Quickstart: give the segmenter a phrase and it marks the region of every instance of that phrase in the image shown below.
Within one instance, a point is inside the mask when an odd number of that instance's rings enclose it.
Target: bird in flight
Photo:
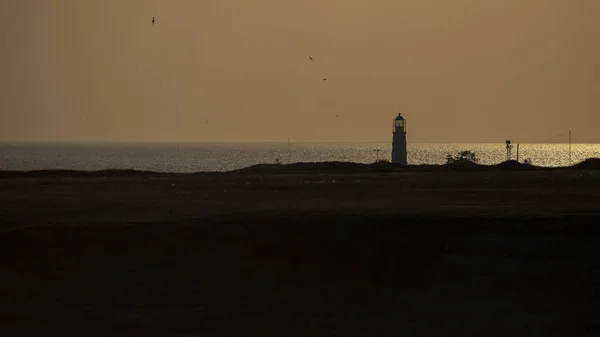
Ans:
[[[310,56],[309,55],[309,59],[312,61],[314,59]]]
[[[155,19],[153,15],[152,20],[152,24],[154,27],[155,21]]]
[[[328,78],[323,78],[322,81],[326,81],[327,79]]]

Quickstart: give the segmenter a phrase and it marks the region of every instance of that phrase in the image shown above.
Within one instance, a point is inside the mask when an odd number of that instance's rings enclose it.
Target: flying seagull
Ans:
[[[152,24],[154,27],[155,21],[155,19],[153,15],[152,20]]]

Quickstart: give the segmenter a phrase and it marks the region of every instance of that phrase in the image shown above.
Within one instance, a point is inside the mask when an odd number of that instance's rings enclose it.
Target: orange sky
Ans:
[[[600,0],[292,0],[1,0],[0,13],[0,140],[188,141],[286,141],[289,137],[296,141],[391,141],[391,121],[400,109],[407,120],[409,141],[454,142],[565,142],[570,128],[575,142],[600,142]],[[151,25],[151,16],[156,16],[156,26]]]

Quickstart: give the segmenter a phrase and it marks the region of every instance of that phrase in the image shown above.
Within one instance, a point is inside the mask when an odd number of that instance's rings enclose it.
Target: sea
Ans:
[[[272,163],[317,162],[337,161],[366,163],[391,159],[391,143],[312,143],[308,142],[232,143],[95,143],[84,142],[78,143],[6,143],[0,143],[0,170],[28,171],[33,170],[81,170],[128,169],[161,172],[177,172],[230,171],[257,164]],[[547,167],[565,166],[582,161],[588,158],[600,158],[600,144],[528,144],[518,144],[514,144],[510,154],[511,159],[522,161],[527,160],[535,165]],[[475,144],[457,143],[409,143],[407,147],[409,164],[444,164],[448,154],[453,155],[460,151],[469,150],[474,151],[482,164],[496,164],[508,159],[506,143],[479,143]]]

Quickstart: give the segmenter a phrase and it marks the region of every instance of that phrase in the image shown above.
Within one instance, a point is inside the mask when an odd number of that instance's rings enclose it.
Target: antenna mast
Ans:
[[[572,163],[571,150],[571,130],[569,130],[569,165],[573,164]]]

